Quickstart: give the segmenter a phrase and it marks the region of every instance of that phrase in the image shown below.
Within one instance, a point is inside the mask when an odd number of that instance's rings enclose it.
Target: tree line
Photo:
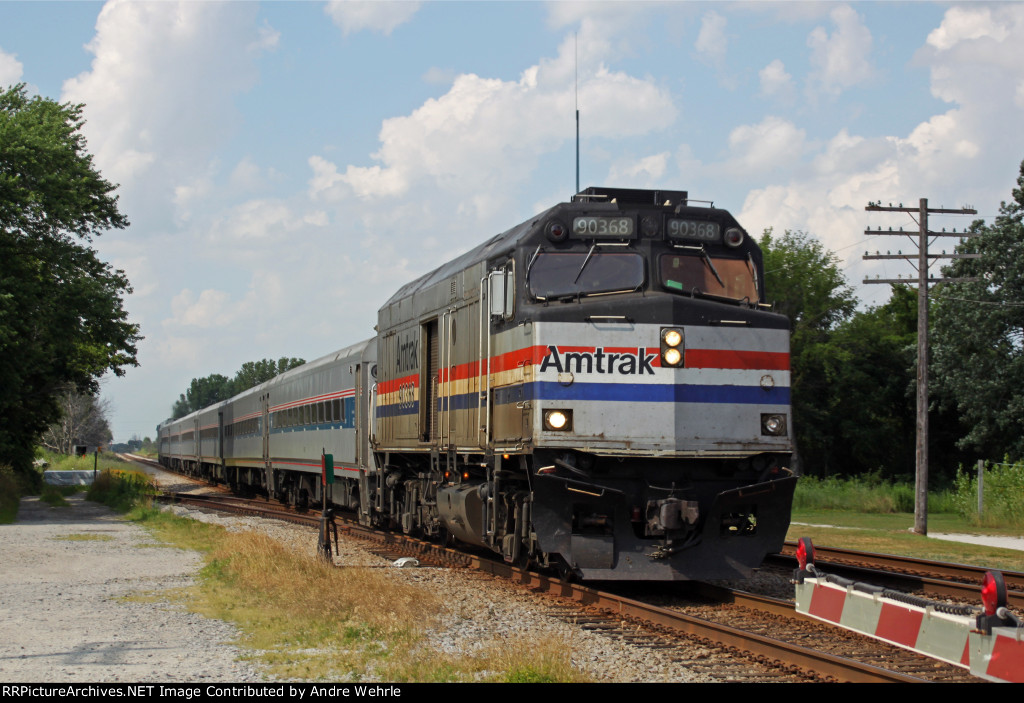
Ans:
[[[837,257],[808,233],[787,231],[779,238],[769,229],[759,240],[764,251],[766,289],[777,311],[787,315],[792,323],[791,358],[792,411],[800,471],[815,476],[877,472],[884,477],[912,475],[915,459],[916,412],[917,316],[916,289],[895,284],[886,303],[859,311],[853,290],[839,268]],[[951,277],[973,277],[978,281],[936,284],[931,291],[929,453],[932,475],[951,480],[960,464],[972,464],[976,459],[999,460],[1024,456],[1024,175],[1024,162],[1010,201],[1003,203],[993,225],[977,219],[968,230],[977,235],[958,245],[957,252],[982,254],[979,259],[957,259],[943,270]]]
[[[172,419],[177,419],[195,411],[227,399],[269,380],[291,369],[306,364],[305,359],[282,357],[276,361],[269,359],[245,362],[232,379],[220,374],[213,374],[200,378],[193,378],[188,388],[172,406]]]

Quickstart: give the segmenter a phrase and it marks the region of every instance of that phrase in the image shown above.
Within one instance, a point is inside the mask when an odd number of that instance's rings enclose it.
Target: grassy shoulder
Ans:
[[[788,540],[810,537],[819,545],[901,555],[982,566],[1003,570],[1024,571],[1024,552],[944,540],[913,534],[913,486],[909,481],[901,482],[884,481],[875,476],[868,475],[856,478],[802,479],[798,485]],[[928,532],[933,535],[943,533],[1008,536],[1024,536],[1020,517],[1024,517],[1024,493],[1014,482],[1020,465],[1005,465],[1010,468],[994,468],[986,478],[985,508],[981,516],[977,514],[977,489],[968,475],[962,475],[951,489],[935,491],[929,495]]]
[[[381,680],[399,682],[571,682],[585,680],[571,665],[572,645],[568,641],[504,640],[481,642],[473,654],[450,655],[430,649],[424,633],[440,619],[446,607],[443,594],[390,577],[385,570],[369,568],[336,568],[311,556],[300,555],[271,539],[255,532],[231,532],[210,524],[180,518],[150,506],[140,491],[139,500],[126,516],[142,525],[161,543],[199,552],[205,558],[198,585],[176,594],[191,611],[237,624],[243,634],[240,643],[275,676],[287,679],[339,681]],[[123,496],[130,488],[116,487],[117,475],[108,490]]]
[[[56,454],[40,448],[37,452],[37,464],[32,475],[18,475],[6,465],[0,464],[0,524],[12,524],[16,519],[21,496],[39,495],[40,500],[54,507],[68,507],[67,496],[88,490],[87,486],[50,486],[43,481],[44,471],[96,470],[99,477],[104,472],[123,472],[134,473],[128,464],[115,455],[106,452],[97,456],[89,455],[82,457]],[[110,507],[118,508],[117,504]]]

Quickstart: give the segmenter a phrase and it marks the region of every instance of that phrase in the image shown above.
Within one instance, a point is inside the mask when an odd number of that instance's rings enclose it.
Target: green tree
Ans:
[[[827,366],[829,352],[828,343],[835,328],[853,315],[857,302],[839,267],[838,258],[807,233],[787,231],[778,239],[769,228],[759,241],[764,255],[765,283],[769,301],[774,302],[776,311],[788,316],[792,325],[791,348],[791,386],[793,419],[800,471],[814,474],[828,473],[830,469],[828,461],[834,436],[829,398],[832,392]]]
[[[303,365],[305,361],[300,358],[293,358],[283,357],[278,360],[264,359],[253,362],[245,362],[235,376],[233,380],[233,389],[235,394],[245,391],[269,380],[293,368]]]
[[[271,379],[293,368],[303,365],[305,361],[300,358],[283,357],[278,360],[266,359],[244,363],[232,380],[220,374],[213,374],[206,377],[192,379],[189,389],[172,406],[172,418],[176,419],[234,396]]]
[[[1024,457],[1024,165],[1022,161],[1016,188],[1012,189],[1012,202],[1002,202],[999,215],[991,226],[980,220],[973,223],[971,232],[981,236],[966,239],[956,250],[962,253],[979,253],[979,259],[959,259],[946,269],[954,277],[978,277],[978,281],[943,284],[935,288],[933,314],[935,334],[932,343],[932,389],[939,402],[958,411],[967,430],[959,445],[973,449],[982,456],[999,459],[1008,454],[1015,458]]]
[[[225,376],[220,374],[213,374],[206,377],[192,379],[189,387],[185,394],[181,394],[178,401],[174,405],[172,411],[172,417],[176,419],[213,404],[226,400],[234,395],[232,381]]]
[[[60,104],[41,97],[28,98],[23,83],[0,92],[0,419],[0,463],[10,463],[17,471],[28,472],[39,435],[60,416],[56,396],[69,384],[83,392],[97,392],[99,376],[109,371],[122,376],[126,367],[137,365],[138,326],[128,322],[122,298],[132,291],[124,273],[101,261],[88,243],[107,229],[128,227],[128,220],[118,211],[115,187],[96,171],[81,133],[83,105]]]
[[[890,300],[883,305],[855,314],[836,328],[825,342],[817,347],[826,396],[817,400],[827,418],[827,450],[824,454],[824,468],[830,473],[853,475],[866,471],[875,471],[889,477],[911,473],[914,465],[916,424],[913,388],[915,383],[917,302],[915,291],[904,286],[893,286]]]

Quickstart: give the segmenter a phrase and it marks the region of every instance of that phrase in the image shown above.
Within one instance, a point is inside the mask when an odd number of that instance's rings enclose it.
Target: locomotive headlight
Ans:
[[[572,431],[572,410],[545,410],[543,416],[545,429],[553,431]]]
[[[684,342],[683,330],[678,328],[663,328],[661,332],[661,357],[664,366],[671,367],[676,367],[681,366],[684,360],[683,351],[684,353],[683,340]]]
[[[563,242],[568,238],[569,230],[564,223],[558,220],[552,220],[547,223],[545,230],[546,235],[551,242]]]
[[[726,245],[736,248],[744,241],[744,234],[743,230],[736,228],[730,228],[726,230],[724,240]]]
[[[782,436],[786,435],[786,416],[783,414],[761,414],[761,434],[771,436]]]

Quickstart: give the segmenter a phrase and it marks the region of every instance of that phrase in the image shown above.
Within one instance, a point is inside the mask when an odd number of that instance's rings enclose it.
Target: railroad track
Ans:
[[[370,542],[369,550],[392,561],[402,556],[413,556],[425,564],[468,568],[503,579],[550,598],[549,614],[583,628],[600,631],[607,636],[623,639],[634,645],[668,650],[678,664],[734,681],[819,681],[874,682],[976,681],[964,670],[852,634],[840,631],[796,613],[791,603],[704,584],[696,586],[683,602],[675,597],[665,606],[565,581],[541,573],[517,568],[486,556],[468,554],[402,535],[371,530],[339,518],[340,534]],[[216,511],[262,516],[317,528],[321,517],[317,512],[300,513],[260,499],[246,500],[235,497],[177,494],[164,499]]]
[[[987,568],[968,565],[944,563],[910,557],[868,553],[845,549],[822,547],[815,545],[816,563],[826,572],[877,585],[889,586],[900,590],[914,591],[945,598],[951,598],[977,605],[981,603],[981,584]],[[1024,574],[1017,572],[1002,572],[1008,589],[1007,605],[1012,609],[1024,610]],[[796,569],[796,544],[787,542],[781,554],[768,556],[767,564]]]

